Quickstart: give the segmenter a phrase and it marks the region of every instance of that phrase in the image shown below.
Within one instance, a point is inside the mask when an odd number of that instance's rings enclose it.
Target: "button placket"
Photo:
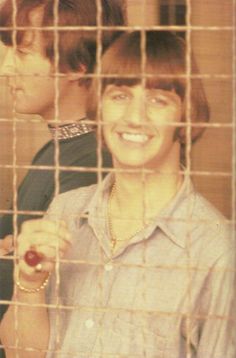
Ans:
[[[107,262],[104,266],[105,271],[107,271],[108,272],[113,270],[113,264],[111,262]]]
[[[93,327],[95,324],[94,320],[92,319],[87,319],[85,322],[85,327],[89,329],[93,328]]]

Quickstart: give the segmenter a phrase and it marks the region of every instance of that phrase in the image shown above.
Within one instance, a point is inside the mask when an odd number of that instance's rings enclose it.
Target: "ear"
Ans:
[[[67,73],[67,77],[69,81],[77,81],[81,79],[86,72],[87,69],[85,65],[84,64],[80,64],[78,70],[75,72],[69,72]]]

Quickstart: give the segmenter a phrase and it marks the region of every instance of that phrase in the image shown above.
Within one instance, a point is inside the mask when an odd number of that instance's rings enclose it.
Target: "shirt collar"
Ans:
[[[189,232],[194,200],[194,188],[191,179],[186,175],[179,190],[171,201],[162,210],[152,222],[147,229],[147,234],[153,232],[158,227],[167,235],[169,239],[179,246],[185,248],[187,243],[186,241]],[[107,201],[110,193],[110,189],[114,182],[114,174],[111,173],[106,176],[104,180],[98,184],[95,192],[92,198],[88,203],[84,210],[84,214],[87,214],[89,222],[92,223],[94,219],[106,219],[107,211]],[[151,235],[145,235],[146,239]]]
[[[160,213],[157,218],[157,224],[164,233],[175,243],[185,249],[187,243],[186,241],[189,232],[193,208],[194,200],[194,195],[195,191],[191,180],[189,176],[185,175],[183,182],[180,188],[176,194],[166,207]]]
[[[107,202],[109,197],[110,189],[114,182],[114,174],[110,173],[100,182],[95,186],[96,188],[91,198],[85,206],[82,215],[83,216],[79,219],[82,224],[81,220],[88,220],[89,223],[93,226],[93,222],[97,228],[96,221],[97,220],[102,220],[100,219],[106,220],[107,214]],[[101,233],[102,236],[105,233]]]
[[[94,130],[93,126],[87,123],[86,122],[86,118],[83,118],[79,120],[79,121],[71,123],[63,124],[65,125],[54,126],[50,124],[48,126],[50,133],[51,131],[52,139],[56,140],[65,140],[80,136],[84,134],[86,134]]]

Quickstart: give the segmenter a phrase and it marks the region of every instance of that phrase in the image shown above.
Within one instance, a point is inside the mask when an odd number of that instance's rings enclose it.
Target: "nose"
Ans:
[[[133,97],[131,101],[129,103],[128,108],[127,106],[126,120],[128,124],[134,126],[138,126],[142,125],[145,121],[145,116],[146,118],[145,111],[145,104],[143,98],[139,97]]]
[[[1,65],[0,70],[1,75],[14,75],[16,72],[16,68],[14,52],[12,48],[7,48],[6,51],[3,61]]]

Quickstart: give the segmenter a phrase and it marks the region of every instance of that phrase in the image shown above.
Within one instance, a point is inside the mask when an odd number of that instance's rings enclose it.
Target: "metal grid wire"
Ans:
[[[186,35],[186,42],[187,46],[186,61],[187,66],[186,75],[187,81],[186,104],[186,124],[187,142],[185,150],[186,160],[186,166],[182,171],[187,177],[198,176],[216,178],[220,177],[230,178],[232,185],[232,205],[231,203],[232,214],[229,220],[234,232],[236,225],[236,120],[236,82],[235,82],[236,70],[236,0],[233,0],[233,26],[200,26],[191,24],[192,14],[192,0],[186,0],[186,7],[187,11],[186,20],[186,25],[180,26],[171,25],[139,26],[114,27],[114,30],[140,30],[142,35],[141,47],[142,49],[142,82],[144,86],[147,76],[145,72],[146,57],[145,52],[146,30],[163,30],[184,31]],[[231,123],[191,123],[191,103],[190,99],[191,87],[191,79],[200,78],[206,80],[232,80],[232,110],[233,116]],[[198,75],[191,73],[192,32],[197,31],[232,31],[233,36],[232,41],[232,52],[233,56],[232,65],[232,74],[209,74],[205,73]],[[194,126],[200,127],[221,129],[226,128],[232,130],[233,143],[232,156],[232,171],[225,171],[199,170],[193,169],[191,157],[192,148],[191,137],[191,131]],[[55,91],[55,123],[60,125],[59,114],[59,78],[64,75],[60,73],[59,66],[60,53],[59,52],[59,38],[58,34],[60,30],[76,31],[80,29],[91,31],[96,29],[97,33],[97,68],[96,73],[87,77],[102,78],[101,63],[101,55],[102,51],[101,40],[102,32],[107,30],[102,24],[101,18],[102,10],[100,0],[96,0],[97,4],[97,27],[59,27],[58,6],[60,0],[54,0],[54,26],[44,27],[43,29],[34,26],[30,27],[19,27],[16,20],[17,10],[16,0],[11,0],[13,5],[13,47],[16,51],[16,35],[18,30],[31,30],[53,31],[54,37],[54,51],[55,55],[54,59],[55,73],[54,77]],[[14,101],[11,121],[13,140],[12,148],[13,156],[12,163],[0,164],[0,168],[5,169],[12,169],[13,175],[13,210],[0,209],[0,214],[13,214],[14,234],[14,242],[16,243],[18,233],[17,224],[17,216],[20,214],[45,214],[42,212],[37,212],[19,211],[17,207],[17,195],[18,169],[36,169],[35,166],[18,164],[17,141],[17,123],[26,121],[23,119],[19,119],[15,111],[15,99]],[[83,171],[88,171],[88,168],[83,168],[67,167],[61,166],[59,159],[59,148],[58,139],[56,136],[55,145],[55,156],[54,160],[55,164],[53,168],[46,166],[40,166],[36,168],[38,170],[53,169],[56,191],[55,195],[60,192],[59,179],[60,170]],[[56,290],[58,299],[56,303],[49,307],[57,309],[56,321],[55,324],[58,334],[56,338],[56,351],[60,344],[59,325],[60,327],[60,312],[64,309],[74,309],[74,306],[64,306],[60,303],[59,296],[60,274],[59,276],[60,263],[65,261],[59,259],[59,253],[57,253],[56,274]],[[102,149],[102,128],[103,124],[101,118],[101,101],[98,101],[98,145],[97,149],[98,157],[98,167],[94,168],[89,168],[90,171],[96,171],[98,175],[98,183],[102,182],[102,174],[104,170],[101,153]],[[186,241],[188,254],[187,267],[169,266],[165,264],[165,269],[174,270],[187,270],[189,275],[189,283],[191,282],[192,269],[191,260],[191,248],[188,246],[192,223],[190,222]],[[189,333],[191,324],[192,316],[187,317],[187,331],[186,344],[187,358],[191,358],[190,339]],[[22,304],[16,301],[7,303],[15,305],[15,328],[18,329],[18,307]],[[71,263],[76,263],[93,265],[97,265],[97,262],[72,260]],[[149,268],[152,266],[148,263],[144,250],[142,268]],[[146,0],[140,2],[140,12],[145,13],[145,8],[147,5]],[[102,274],[98,279],[102,298],[103,287]],[[193,288],[189,285],[188,293],[189,301],[189,309],[191,306],[191,292]],[[125,357],[125,355],[102,354],[105,357]],[[97,92],[98,99],[101,95],[101,87],[99,84]],[[16,341],[16,358],[18,355],[19,342]],[[146,171],[143,168],[143,186],[145,186],[145,175]],[[105,312],[105,307],[95,308],[101,312]],[[94,307],[88,307],[83,308],[90,312]],[[0,118],[0,122],[7,122],[6,118]],[[171,311],[160,314],[172,315]],[[165,220],[170,220],[173,218],[169,217]],[[142,356],[147,356],[144,351]],[[110,169],[112,173],[116,169]],[[202,267],[202,271],[208,268]],[[109,26],[109,31],[113,28]],[[191,208],[189,208],[189,217],[190,213]],[[0,30],[6,30],[2,27]]]

